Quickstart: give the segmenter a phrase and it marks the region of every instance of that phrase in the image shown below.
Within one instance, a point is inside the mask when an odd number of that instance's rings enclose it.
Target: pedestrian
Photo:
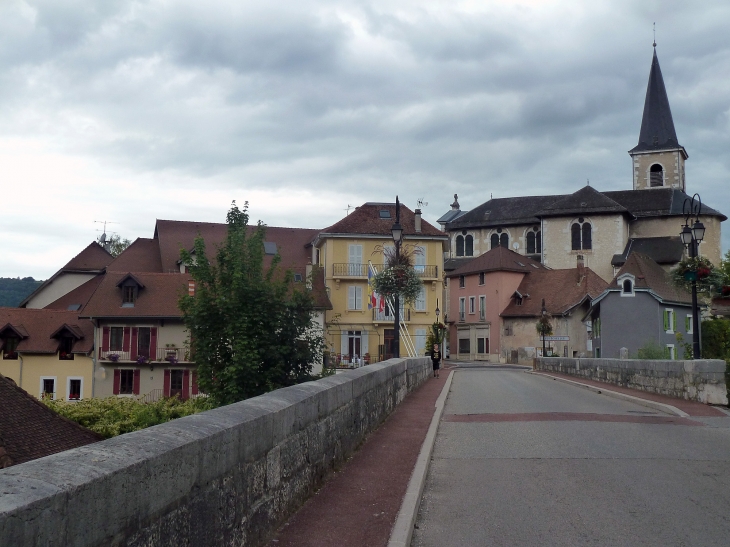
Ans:
[[[432,362],[434,375],[435,378],[439,378],[439,373],[441,357],[441,353],[439,348],[439,344],[434,344],[432,348],[431,355]]]

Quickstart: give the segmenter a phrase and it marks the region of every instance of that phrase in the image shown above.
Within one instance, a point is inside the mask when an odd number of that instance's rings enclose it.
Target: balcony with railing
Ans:
[[[368,264],[354,263],[333,263],[333,277],[367,277],[368,273]]]
[[[434,278],[432,279],[438,278],[438,265],[415,265],[414,269],[419,276],[423,278]]]
[[[119,351],[117,350],[99,351],[99,360],[109,362],[132,363],[138,362],[141,358],[147,361],[175,364],[176,363],[186,363],[191,361],[185,348],[169,347],[162,347],[152,351],[138,351],[137,356],[133,359],[130,351]]]
[[[378,309],[372,309],[372,318],[374,322],[393,322],[395,318],[395,314],[386,308],[383,312]],[[406,322],[410,321],[410,308],[404,308],[406,309],[401,309],[400,320]]]

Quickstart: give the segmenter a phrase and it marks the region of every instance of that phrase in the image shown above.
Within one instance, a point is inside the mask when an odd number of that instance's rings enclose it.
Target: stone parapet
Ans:
[[[394,410],[407,394],[425,381],[431,374],[430,358],[393,359],[319,380],[278,390],[258,397],[5,469],[0,471],[0,545],[84,547],[102,545],[138,546],[221,545],[261,545],[323,482],[328,473],[343,463],[367,436]]]
[[[553,358],[536,358],[536,369],[548,372],[556,372],[589,379],[601,381],[620,386],[709,404],[728,404],[725,375],[725,362],[721,360],[629,360],[594,358]]]

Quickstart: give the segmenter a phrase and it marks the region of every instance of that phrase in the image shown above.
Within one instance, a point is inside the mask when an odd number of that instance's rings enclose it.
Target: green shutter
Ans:
[[[665,359],[669,359],[670,357],[670,350],[668,346],[665,346],[664,349],[664,355]]]
[[[685,332],[690,332],[691,317],[688,314],[685,318]]]
[[[673,321],[673,331],[676,332],[677,332],[677,315],[676,313],[672,313]]]
[[[669,330],[669,325],[668,310],[664,310],[664,329],[665,331]]]

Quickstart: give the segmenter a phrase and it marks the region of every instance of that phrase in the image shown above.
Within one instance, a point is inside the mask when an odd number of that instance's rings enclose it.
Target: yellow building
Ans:
[[[77,311],[63,311],[44,309],[0,308],[0,374],[15,381],[18,386],[36,397],[50,397],[54,399],[76,400],[92,397],[94,364],[92,358],[94,343],[94,327],[90,320],[79,319]]]
[[[394,356],[394,311],[391,306],[371,305],[368,288],[368,273],[382,270],[384,262],[383,248],[394,245],[391,230],[396,218],[396,203],[365,203],[341,220],[318,234],[312,244],[312,262],[321,266],[325,273],[325,283],[333,309],[325,312],[326,347],[344,363],[367,364]],[[414,251],[415,268],[424,281],[420,297],[415,302],[401,307],[400,355],[424,355],[428,327],[436,321],[436,309],[440,302],[443,286],[443,247],[449,236],[422,219],[420,210],[412,211],[404,206],[400,206],[400,223],[403,228],[402,248]]]

